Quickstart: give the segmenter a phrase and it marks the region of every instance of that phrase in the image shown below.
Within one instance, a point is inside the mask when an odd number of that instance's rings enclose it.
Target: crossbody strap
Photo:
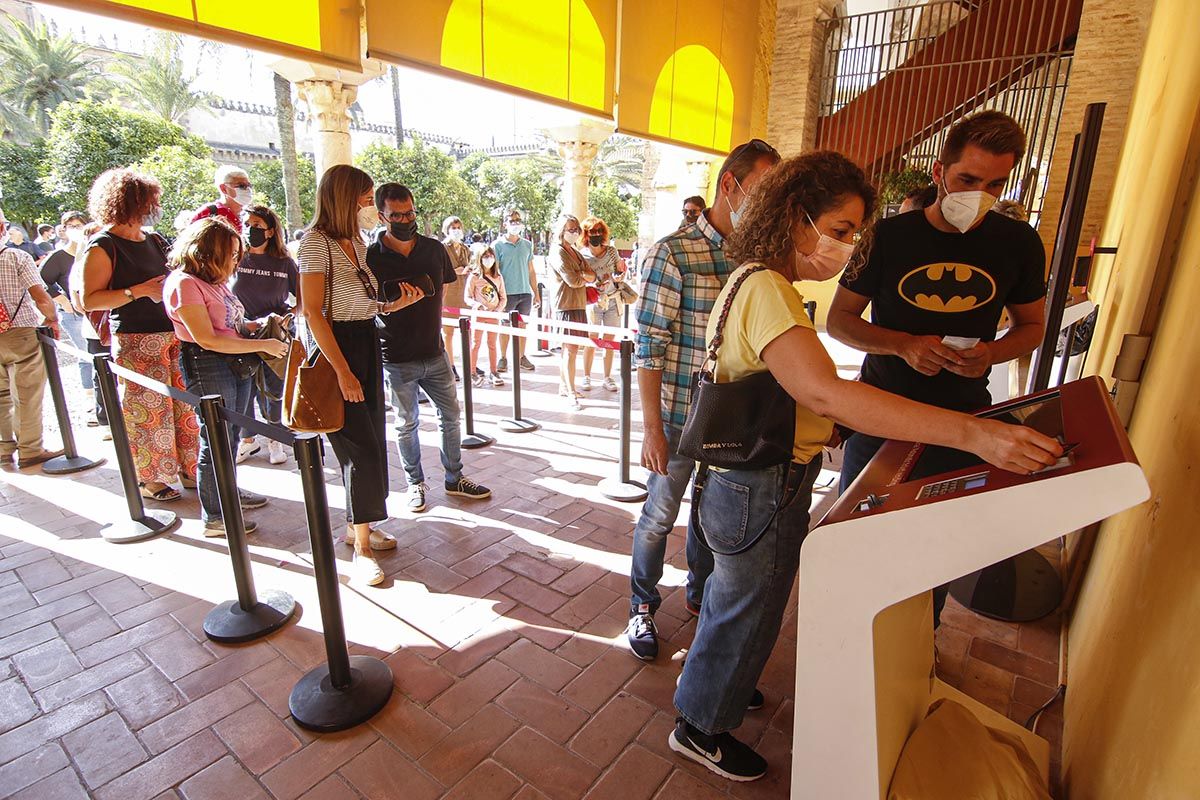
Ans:
[[[733,301],[743,282],[752,274],[768,269],[765,265],[757,264],[749,267],[738,277],[731,287],[719,316],[713,338],[709,345],[707,356],[709,362],[717,362],[717,352],[723,341],[723,332]]]
[[[326,237],[327,241],[328,261],[325,276],[326,281],[324,311],[327,320],[331,325],[333,321],[332,312],[332,291],[333,293],[332,281],[333,261],[332,250],[333,238],[323,231],[322,235]]]

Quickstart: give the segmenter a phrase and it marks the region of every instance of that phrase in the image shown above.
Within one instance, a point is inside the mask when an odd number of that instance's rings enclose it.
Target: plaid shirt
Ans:
[[[693,376],[702,366],[706,349],[706,329],[710,312],[725,282],[736,266],[724,255],[722,237],[702,213],[698,221],[657,242],[647,250],[641,269],[642,279],[641,298],[637,308],[638,329],[636,347],[639,368],[662,371],[662,400],[665,412],[664,421],[673,427],[683,428],[689,406]]]
[[[12,320],[12,327],[32,328],[37,326],[41,320],[41,314],[32,297],[27,295],[27,290],[33,286],[43,286],[38,270],[32,257],[27,253],[14,247],[4,247],[0,252],[0,301],[4,306],[10,318],[17,314]]]

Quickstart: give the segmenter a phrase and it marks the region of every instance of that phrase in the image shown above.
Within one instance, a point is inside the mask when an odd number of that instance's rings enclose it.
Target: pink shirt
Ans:
[[[163,302],[178,338],[182,341],[196,343],[179,316],[181,306],[194,305],[204,306],[208,313],[214,334],[238,336],[237,327],[244,317],[244,310],[241,303],[225,284],[217,285],[208,283],[197,277],[175,269],[168,274],[163,288]]]

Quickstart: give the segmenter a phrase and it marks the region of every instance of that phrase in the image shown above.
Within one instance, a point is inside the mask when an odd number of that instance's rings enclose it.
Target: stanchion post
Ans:
[[[619,420],[620,455],[617,480],[605,479],[600,482],[599,489],[605,497],[622,502],[639,502],[645,499],[648,493],[644,484],[632,480],[630,474],[632,419],[632,366],[633,342],[627,339],[620,342],[621,405]]]
[[[296,437],[294,451],[302,482],[322,624],[327,663],[308,672],[295,685],[289,699],[289,710],[298,723],[308,729],[324,732],[344,730],[367,721],[385,706],[393,690],[392,671],[383,661],[366,655],[349,656],[346,643],[324,477],[322,472],[320,440],[316,434],[301,434]]]
[[[178,518],[173,512],[161,510],[146,510],[142,502],[136,468],[132,458],[129,440],[115,378],[110,366],[111,357],[107,354],[98,354],[93,359],[103,406],[108,417],[112,441],[122,480],[124,494],[127,502],[130,519],[115,521],[101,529],[101,535],[109,542],[124,543],[142,540],[173,529],[178,523]]]
[[[538,357],[548,357],[553,355],[549,346],[549,341],[544,339],[538,339],[536,343],[537,347],[530,355]],[[546,296],[544,283],[538,282],[538,297],[542,300],[537,307],[537,315],[536,319],[542,319],[546,318],[545,311]],[[538,326],[539,330],[544,331],[544,327],[535,322],[534,324]]]
[[[474,374],[471,362],[472,343],[471,326],[471,321],[469,317],[463,316],[459,318],[459,327],[461,335],[463,387],[465,423],[465,436],[462,437],[461,446],[468,449],[475,449],[487,446],[495,442],[494,438],[477,433],[474,426],[473,391]],[[516,366],[519,372],[519,362]]]
[[[540,424],[524,418],[522,413],[521,396],[520,337],[513,334],[510,338],[511,348],[513,413],[511,418],[502,419],[498,424],[501,430],[514,433],[528,433],[540,429]],[[520,321],[520,314],[514,310],[510,315],[510,322],[512,329],[516,330]]]
[[[91,459],[78,455],[61,379],[56,347],[46,340],[52,338],[50,328],[38,328],[39,342],[64,449],[64,455],[56,457],[44,462],[42,469],[44,473],[53,475],[72,474],[99,466],[105,463],[106,459]]]
[[[239,643],[261,638],[285,625],[294,616],[295,600],[285,592],[270,589],[259,596],[255,588],[236,478],[236,471],[227,424],[221,415],[223,404],[220,395],[207,395],[201,399],[200,411],[205,427],[230,555],[238,598],[218,605],[206,616],[203,626],[205,634],[212,640],[225,643]]]

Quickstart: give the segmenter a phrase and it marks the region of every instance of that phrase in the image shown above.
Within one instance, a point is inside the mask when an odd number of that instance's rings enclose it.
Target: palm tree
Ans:
[[[209,93],[196,91],[192,88],[197,76],[195,71],[186,73],[181,55],[182,37],[169,33],[157,33],[149,50],[143,57],[124,57],[113,65],[111,72],[118,78],[116,92],[122,97],[139,109],[161,117],[169,122],[180,123],[189,112],[198,108],[207,109],[214,97]]]
[[[295,137],[295,113],[292,98],[292,86],[289,80],[278,73],[273,73],[276,108],[276,120],[278,129],[287,225],[291,229],[298,229],[304,225],[298,189],[298,167]]]
[[[97,76],[96,60],[86,54],[86,46],[68,36],[60,37],[51,34],[43,22],[30,26],[8,14],[9,29],[0,29],[0,111],[6,127],[19,135],[23,132],[17,118],[22,115],[31,121],[43,134],[49,131],[50,113],[61,103],[83,97],[85,86]]]
[[[640,191],[643,181],[643,173],[646,153],[644,141],[636,138],[618,134],[614,134],[605,140],[600,146],[592,168],[591,185],[604,181],[611,181],[626,191],[631,192]]]

